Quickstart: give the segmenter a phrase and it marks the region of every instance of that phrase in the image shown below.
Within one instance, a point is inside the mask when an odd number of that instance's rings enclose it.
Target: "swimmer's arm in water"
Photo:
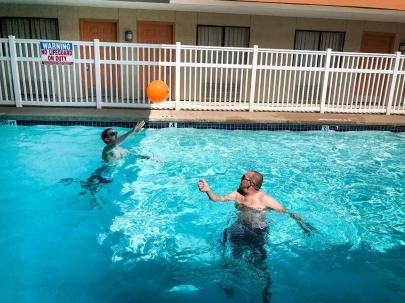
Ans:
[[[294,213],[290,213],[277,201],[271,197],[267,195],[266,195],[262,198],[265,200],[265,204],[266,206],[275,210],[279,212],[285,213],[289,213],[290,217],[294,219],[298,224],[303,231],[305,235],[310,235],[311,231],[313,231],[318,230],[310,224],[306,222],[304,222],[300,216],[298,214]]]
[[[285,213],[289,213],[291,218],[295,219],[297,222],[302,223],[302,219],[298,214],[294,213],[290,213],[276,200],[270,196],[269,197],[266,193],[263,197],[264,203],[266,206],[267,207],[279,212]]]
[[[102,158],[105,159],[106,159],[107,155],[115,148],[120,145],[124,142],[132,135],[141,131],[142,130],[145,123],[143,120],[142,120],[135,125],[133,129],[116,139],[114,142],[112,142],[105,147],[104,148],[102,154]]]
[[[310,224],[306,222],[304,222],[300,216],[296,213],[289,213],[290,217],[294,219],[300,227],[301,228],[305,235],[309,236],[311,233],[311,231],[316,231],[317,229]],[[288,213],[288,211],[285,212]]]
[[[237,192],[236,190],[229,194],[224,196],[219,196],[214,193],[210,188],[208,184],[205,180],[199,180],[198,183],[199,190],[202,192],[204,192],[208,195],[209,199],[213,201],[220,202],[235,201]]]
[[[311,233],[311,231],[316,231],[317,229],[310,224],[306,222],[303,221],[301,217],[297,214],[295,213],[291,213],[290,216],[291,218],[295,219],[298,224],[304,233],[305,235],[309,236]]]
[[[290,217],[294,219],[298,222],[302,222],[302,219],[298,214],[294,213],[290,213]]]
[[[287,210],[276,200],[270,196],[264,193],[261,200],[262,200],[262,203],[268,208],[270,208],[278,212],[287,213]]]
[[[140,155],[130,152],[128,152],[132,155],[138,158],[143,159],[150,160],[161,163],[165,163],[167,161],[159,159],[144,155]]]
[[[265,194],[262,199],[264,200],[264,204],[267,205],[265,206],[279,212],[285,213],[287,214],[288,212],[290,215],[290,217],[296,220],[298,224],[302,224],[303,223],[302,219],[298,214],[294,213],[290,213],[276,200],[273,198]]]

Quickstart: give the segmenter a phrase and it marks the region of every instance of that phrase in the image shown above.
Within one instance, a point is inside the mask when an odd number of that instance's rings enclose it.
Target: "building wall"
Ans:
[[[367,8],[391,9],[398,10],[405,10],[405,1],[401,0],[391,0],[387,1],[377,0],[234,0],[232,1],[249,2],[277,3],[287,4],[285,3],[292,4],[317,5],[336,6],[356,7]]]
[[[80,40],[79,19],[111,19],[119,21],[120,42],[124,42],[124,32],[131,29],[134,34],[134,42],[136,42],[136,21],[156,21],[173,22],[175,26],[175,41],[190,45],[195,45],[196,39],[197,25],[213,25],[250,27],[250,46],[257,45],[262,48],[292,49],[294,45],[295,30],[341,31],[346,33],[344,52],[359,52],[363,32],[384,32],[396,34],[395,50],[397,50],[400,42],[405,42],[405,24],[399,23],[345,20],[318,19],[270,16],[260,16],[194,12],[145,10],[110,8],[78,7],[33,5],[22,5],[0,4],[1,17],[39,17],[58,18],[59,22],[61,40]]]

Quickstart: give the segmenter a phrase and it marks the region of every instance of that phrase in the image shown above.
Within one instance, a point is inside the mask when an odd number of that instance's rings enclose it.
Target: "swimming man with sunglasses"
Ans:
[[[268,209],[272,209],[279,212],[287,213],[287,210],[276,200],[262,191],[260,191],[263,181],[263,177],[258,171],[249,171],[242,176],[238,189],[224,196],[218,196],[211,190],[208,184],[205,180],[199,180],[198,185],[200,191],[205,192],[212,201],[221,202],[235,201],[235,205],[238,210],[240,210],[239,217],[239,221],[243,224],[251,224],[258,228],[263,228],[267,227],[265,219],[265,211]]]
[[[107,162],[109,162],[121,158],[129,153],[129,151],[119,146],[135,133],[141,132],[145,123],[143,120],[135,125],[132,130],[119,137],[118,138],[118,133],[111,128],[108,128],[103,131],[101,135],[102,141],[108,145],[103,148],[102,154],[102,159]]]
[[[102,167],[98,168],[87,180],[89,182],[93,182],[97,179],[101,183],[109,183],[113,182],[116,170],[115,166],[115,160],[118,160],[129,154],[128,150],[119,146],[135,133],[139,133],[143,128],[145,122],[142,120],[135,125],[132,130],[119,137],[117,132],[112,128],[108,128],[103,131],[101,135],[101,138],[106,145],[102,152],[102,158],[105,162]]]
[[[266,210],[270,209],[287,214],[289,212],[276,200],[262,191],[260,191],[263,181],[263,177],[258,171],[250,171],[242,175],[238,189],[224,196],[218,196],[211,190],[208,184],[205,180],[199,180],[198,185],[200,191],[205,192],[212,201],[221,202],[235,201],[235,207],[239,210],[238,219],[232,226],[226,229],[224,234],[225,240],[238,244],[236,248],[243,246],[254,249],[254,256],[259,256],[259,259],[266,258],[266,253],[264,246],[268,231],[268,225],[266,219]],[[295,219],[306,235],[310,234],[310,230],[316,230],[310,225],[302,221],[301,216],[291,212],[290,216]],[[239,253],[244,250],[238,249]]]
[[[233,257],[236,259],[242,259],[250,263],[259,270],[257,273],[261,280],[265,282],[262,292],[262,298],[263,302],[270,302],[271,293],[270,288],[272,281],[265,261],[267,257],[267,252],[265,248],[269,229],[266,219],[266,209],[272,209],[280,212],[287,213],[287,211],[280,203],[270,196],[260,190],[263,182],[263,177],[258,171],[249,171],[242,175],[238,189],[224,196],[218,196],[211,190],[208,184],[205,180],[199,180],[198,185],[200,191],[205,192],[212,201],[221,202],[235,201],[235,205],[238,210],[238,219],[230,226],[226,228],[223,233],[222,245],[225,247],[226,243],[229,242]],[[293,214],[296,220],[300,219],[299,215]],[[228,286],[227,288],[233,288]]]

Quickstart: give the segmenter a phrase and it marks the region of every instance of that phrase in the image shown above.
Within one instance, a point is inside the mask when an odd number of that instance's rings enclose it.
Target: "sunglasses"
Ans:
[[[255,183],[250,179],[245,176],[245,173],[243,176],[242,174],[241,181],[246,180],[250,182],[254,187],[257,187]]]
[[[114,131],[106,134],[108,137],[117,136],[118,136],[118,133]]]

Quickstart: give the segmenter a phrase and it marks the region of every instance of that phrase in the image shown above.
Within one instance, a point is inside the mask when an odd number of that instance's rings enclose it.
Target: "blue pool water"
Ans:
[[[376,132],[341,132],[239,131],[183,129],[147,129],[123,144],[134,154],[150,156],[165,161],[160,162],[130,155],[123,161],[114,182],[94,188],[84,182],[101,164],[101,128],[83,127],[38,126],[28,127],[2,126],[0,209],[0,302],[261,302],[266,281],[271,280],[271,302],[405,302],[405,196],[405,133]],[[264,179],[263,189],[275,198],[289,210],[297,213],[318,230],[306,237],[297,223],[286,215],[269,211],[270,233],[266,248],[268,255],[265,266],[258,267],[243,259],[235,259],[221,243],[223,231],[237,218],[233,203],[213,203],[195,185],[200,178],[206,179],[217,194],[227,194],[237,188],[242,174],[253,169],[262,172]],[[129,129],[116,128],[121,134]]]

